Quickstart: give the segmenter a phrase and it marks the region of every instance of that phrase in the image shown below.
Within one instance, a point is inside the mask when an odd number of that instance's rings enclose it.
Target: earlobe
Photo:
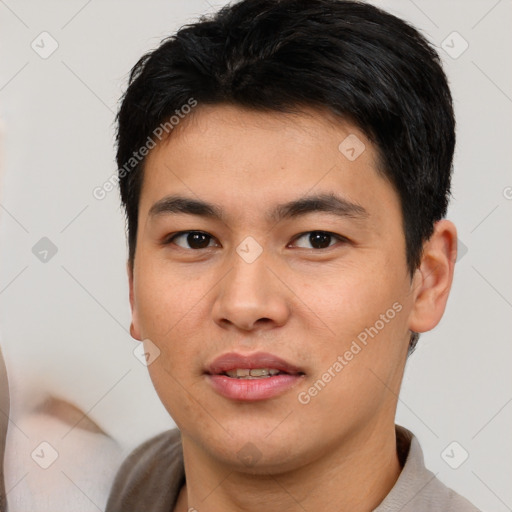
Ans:
[[[423,253],[420,265],[416,272],[413,280],[412,289],[414,300],[409,319],[409,329],[419,333],[431,330],[438,324],[444,313],[453,279],[454,268],[457,252],[457,232],[454,224],[447,220],[440,220],[435,225],[434,232],[428,241],[424,243]]]
[[[140,335],[138,331],[139,330],[135,328],[133,321],[130,324],[130,333],[131,337],[138,341],[142,341],[142,337]]]

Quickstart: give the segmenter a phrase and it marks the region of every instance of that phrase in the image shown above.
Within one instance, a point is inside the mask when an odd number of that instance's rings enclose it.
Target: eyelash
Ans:
[[[189,230],[191,231],[181,231],[173,234],[167,237],[163,240],[162,245],[169,245],[174,242],[175,239],[181,236],[186,235],[193,233],[206,235],[212,239],[216,238],[205,232],[201,231]],[[314,233],[319,233],[330,236],[336,239],[340,242],[345,243],[350,242],[347,238],[328,231],[316,230],[304,232],[296,236],[293,240],[293,242],[307,235]],[[205,249],[209,249],[212,247],[206,247],[202,249],[186,249],[176,244],[180,249],[189,250],[197,252]],[[335,245],[329,245],[328,247],[320,249],[313,248],[309,249],[317,252],[329,249]]]

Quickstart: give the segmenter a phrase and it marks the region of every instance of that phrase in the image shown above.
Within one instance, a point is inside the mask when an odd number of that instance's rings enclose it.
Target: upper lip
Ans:
[[[206,368],[206,373],[213,375],[217,374],[221,374],[231,370],[240,369],[264,369],[262,368],[275,369],[290,374],[303,374],[304,372],[299,368],[287,362],[283,359],[272,354],[261,352],[250,354],[242,354],[234,352],[230,352],[221,355],[213,360]]]

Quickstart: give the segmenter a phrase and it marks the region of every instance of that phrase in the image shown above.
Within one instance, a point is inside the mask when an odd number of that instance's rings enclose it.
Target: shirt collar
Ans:
[[[395,428],[397,445],[397,451],[402,470],[397,481],[389,493],[377,508],[372,512],[388,512],[400,510],[404,510],[407,505],[412,503],[421,493],[421,492],[436,476],[425,467],[423,453],[419,442],[412,432],[396,424]]]

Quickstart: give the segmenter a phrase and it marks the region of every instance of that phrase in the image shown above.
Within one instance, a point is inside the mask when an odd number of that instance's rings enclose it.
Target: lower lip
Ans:
[[[224,397],[235,400],[248,401],[252,401],[263,400],[275,397],[299,383],[304,376],[302,375],[279,374],[274,376],[258,379],[245,379],[231,378],[225,375],[207,375],[209,381],[215,390]]]

